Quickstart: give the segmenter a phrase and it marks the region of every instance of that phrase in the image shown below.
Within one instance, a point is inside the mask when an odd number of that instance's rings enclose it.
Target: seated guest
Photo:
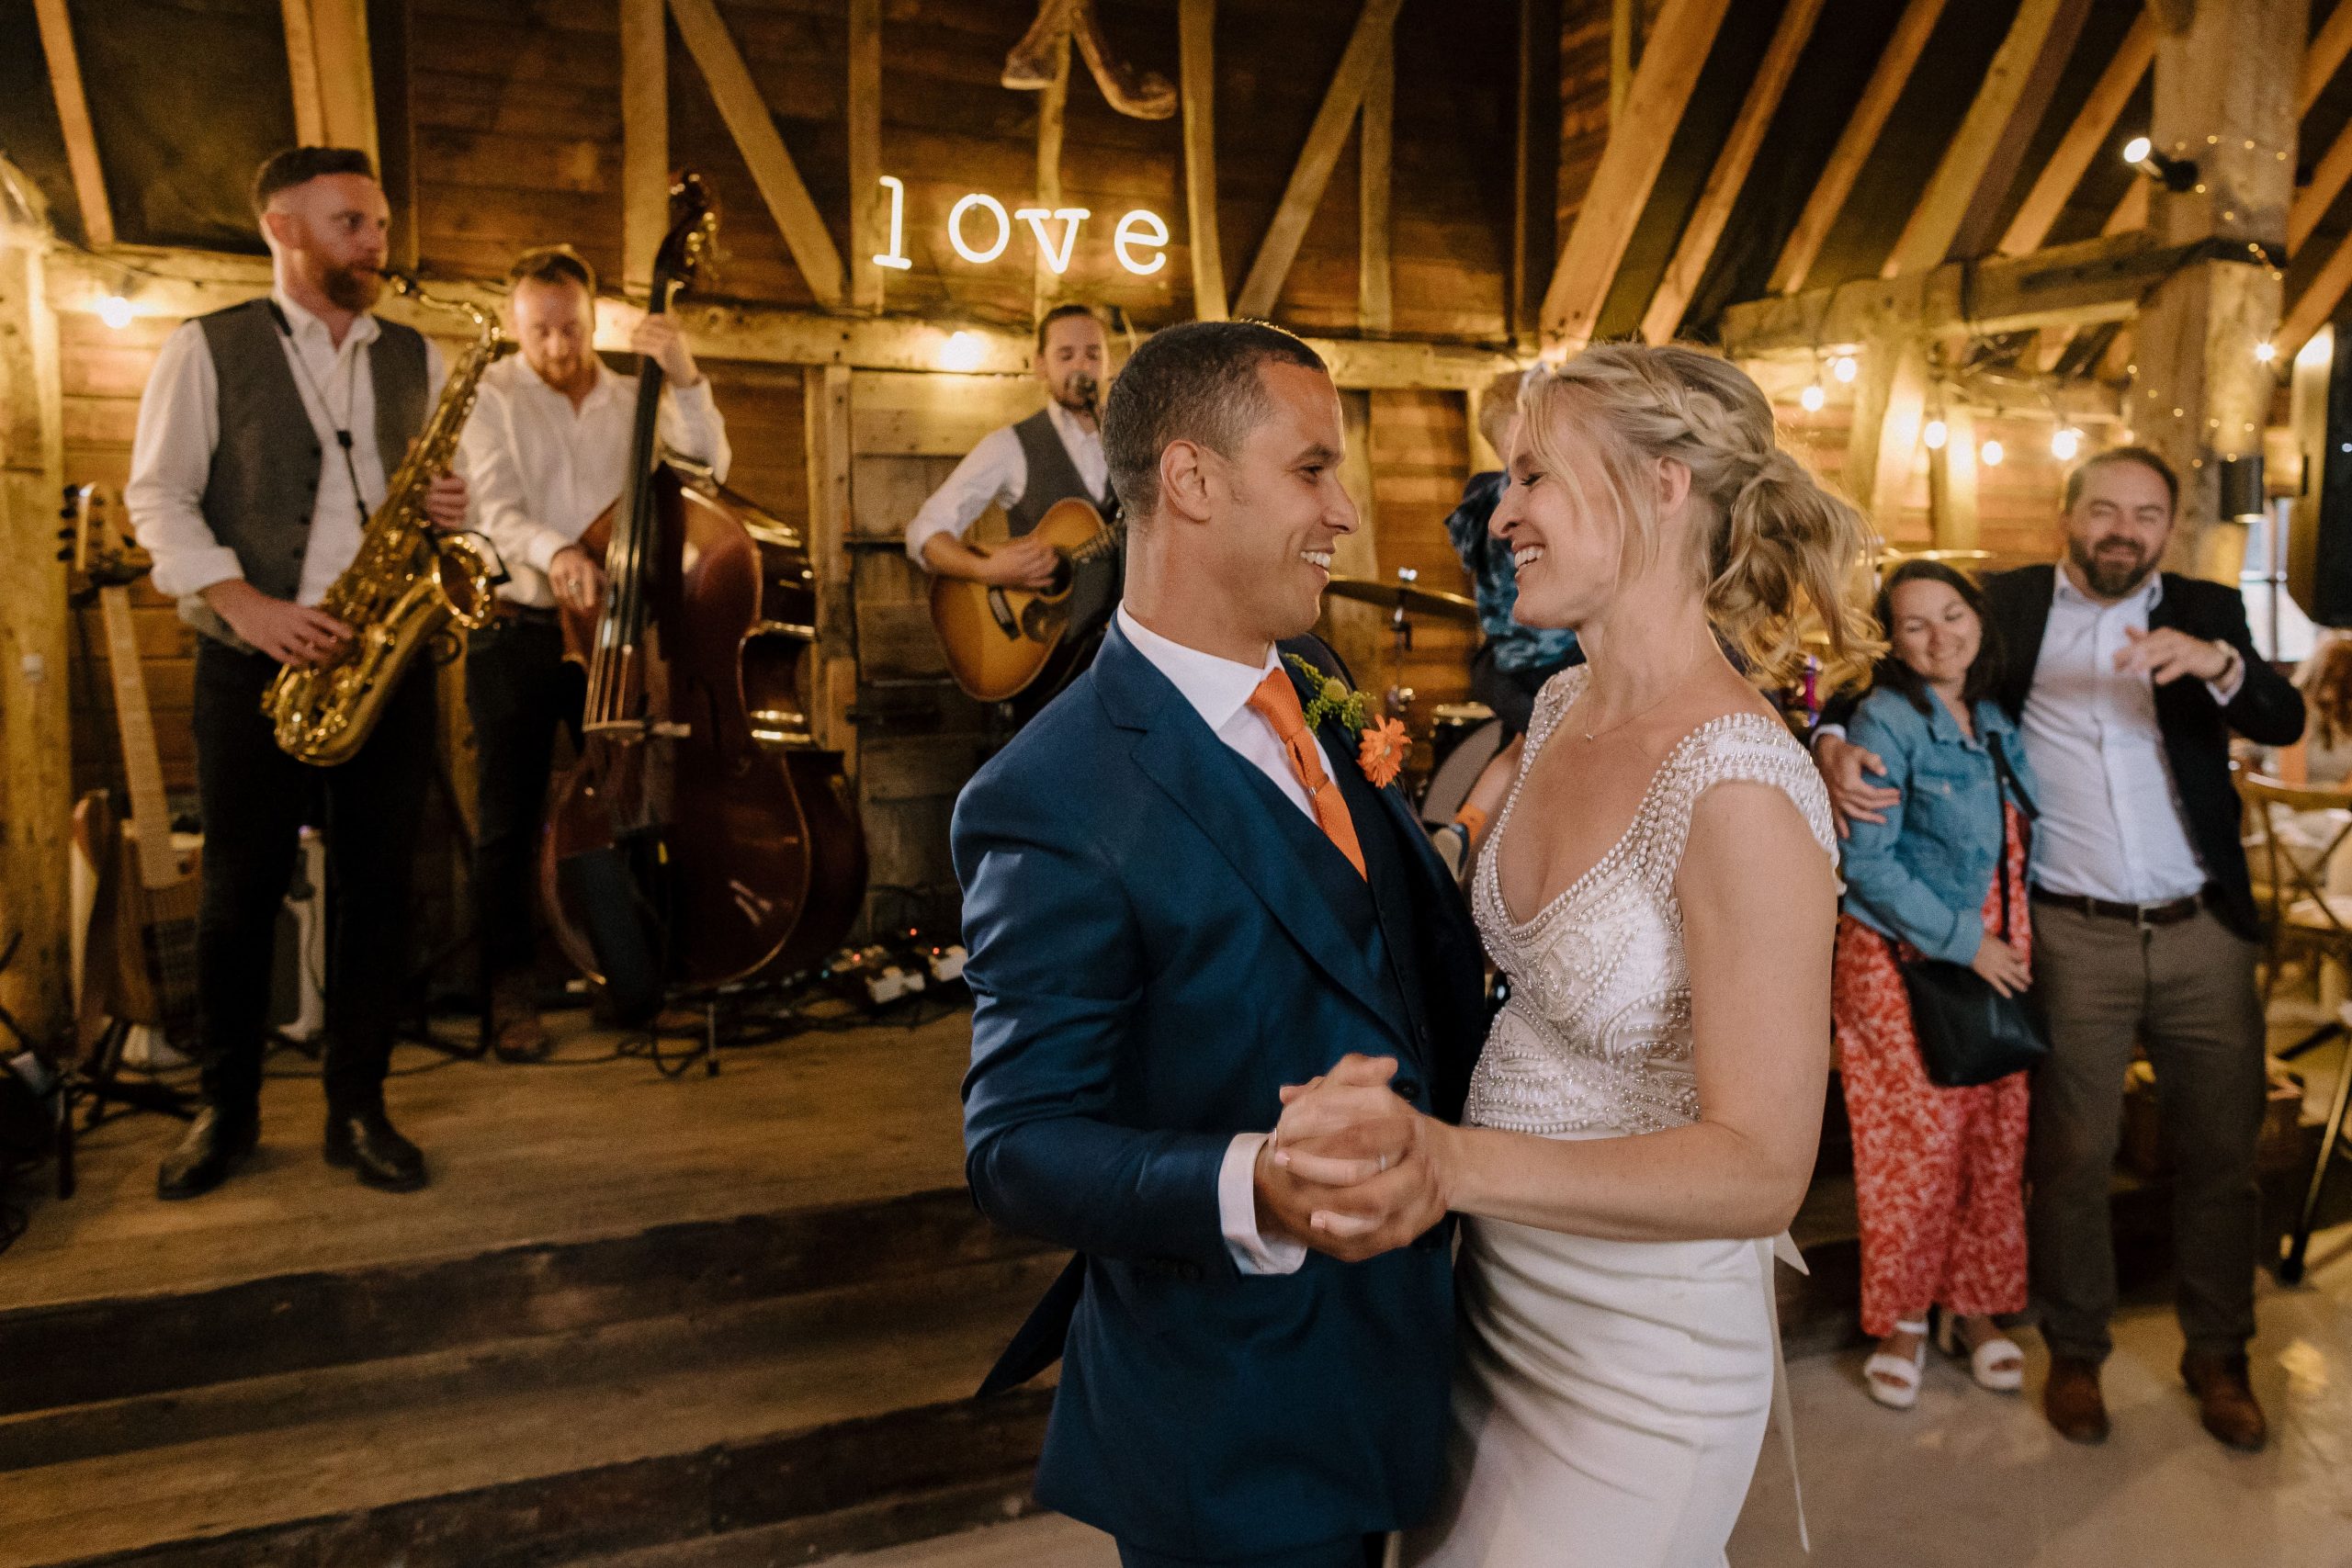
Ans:
[[[1863,1326],[1881,1342],[1865,1365],[1868,1391],[1880,1404],[1908,1410],[1917,1402],[1931,1307],[1945,1309],[1945,1344],[1966,1349],[1976,1382],[1998,1393],[2020,1388],[2023,1357],[1992,1315],[2023,1310],[2027,1293],[2023,1172],[2029,1097],[2024,1072],[1975,1087],[1941,1089],[1928,1078],[1899,964],[1922,956],[1969,965],[2000,994],[2012,996],[2030,984],[2025,762],[2013,724],[1993,698],[1998,666],[1975,583],[1944,564],[1915,560],[1899,567],[1881,591],[1877,612],[1891,643],[1872,690],[1849,719],[1849,740],[1878,756],[1900,797],[1880,822],[1855,826],[1843,867],[1847,885],[1834,969],[1833,1007],[1844,1096],[1853,1133],[1857,1200],[1861,1226]]]
[[[2352,773],[2352,633],[2340,628],[2324,628],[2296,674],[2295,683],[2304,695],[2312,723],[2305,756],[2305,780],[2313,787],[2341,786]]]
[[[2063,1437],[2101,1442],[2110,1427],[2098,1381],[2118,1296],[2109,1208],[2125,1074],[2135,1043],[2143,1043],[2155,1070],[2165,1145],[2177,1167],[2172,1196],[2184,1376],[2209,1433],[2233,1448],[2261,1448],[2267,1426],[2247,1377],[2260,1214],[2255,1157],[2267,1090],[2263,1014],[2254,981],[2259,927],[2240,834],[2242,810],[2229,773],[2231,732],[2276,747],[2299,739],[2304,717],[2300,694],[2256,652],[2235,587],[2156,570],[2172,534],[2180,486],[2167,461],[2149,448],[2125,446],[2086,459],[2067,479],[2063,562],[2000,573],[1984,583],[1985,619],[2007,656],[1993,695],[2022,732],[2038,780],[2033,886],[2036,993],[2048,1021],[2052,1053],[2035,1076],[2029,1137],[2030,1285],[2052,1361],[2043,1411]],[[1864,778],[1884,761],[1825,725],[1815,749],[1838,808],[1851,820],[1881,822],[1897,793]]]

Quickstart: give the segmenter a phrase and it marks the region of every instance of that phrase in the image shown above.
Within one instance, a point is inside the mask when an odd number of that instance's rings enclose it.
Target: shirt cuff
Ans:
[[[173,552],[167,563],[158,563],[154,585],[158,592],[175,599],[198,595],[207,588],[225,581],[243,580],[245,574],[235,550],[217,546]]]
[[[1261,1237],[1257,1225],[1253,1167],[1269,1134],[1247,1132],[1233,1138],[1220,1168],[1218,1189],[1221,1230],[1235,1262],[1242,1275],[1285,1276],[1300,1269],[1307,1250],[1301,1243]]]
[[[579,542],[552,528],[541,525],[532,535],[524,553],[526,562],[544,576],[548,572],[555,555]]]
[[[2233,655],[2233,671],[2226,683],[2207,682],[2207,688],[2218,704],[2226,706],[2242,690],[2247,675],[2246,662],[2244,656],[2233,645],[2225,644]]]

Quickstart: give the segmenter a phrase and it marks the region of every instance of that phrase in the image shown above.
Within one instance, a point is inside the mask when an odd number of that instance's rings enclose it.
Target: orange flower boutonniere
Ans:
[[[1360,734],[1358,762],[1368,781],[1376,788],[1385,788],[1396,779],[1402,768],[1409,749],[1409,739],[1404,725],[1396,718],[1381,718],[1365,726]]]

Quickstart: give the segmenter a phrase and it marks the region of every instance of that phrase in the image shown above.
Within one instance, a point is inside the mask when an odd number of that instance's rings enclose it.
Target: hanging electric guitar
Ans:
[[[1094,506],[1082,499],[1065,499],[1048,509],[1032,534],[1053,547],[1059,563],[1054,584],[1036,592],[944,576],[933,578],[930,610],[952,676],[966,693],[980,702],[1007,702],[1051,672],[1056,684],[1067,664],[1108,621],[1119,599],[1119,538]]]
[[[86,851],[112,894],[94,906],[85,951],[85,992],[119,1022],[153,1026],[175,1049],[193,1049],[196,1016],[197,935],[200,882],[196,855],[174,845],[158,750],[130,600],[130,587],[146,570],[132,559],[111,498],[94,484],[69,488],[63,515],[72,520],[72,558],[101,611],[131,814],[117,833],[106,833],[113,815],[85,801]]]

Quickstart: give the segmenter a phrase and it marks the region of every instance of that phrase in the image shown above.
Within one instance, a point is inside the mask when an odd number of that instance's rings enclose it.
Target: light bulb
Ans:
[[[2254,355],[2257,362],[2267,365],[2275,361],[2278,354],[2276,344],[2265,339],[2255,346]]]
[[[959,330],[951,333],[941,349],[940,363],[943,368],[952,371],[969,371],[978,367],[985,356],[985,344],[976,333]]]
[[[2072,461],[2079,452],[2082,434],[2078,429],[2070,426],[2060,428],[2053,432],[2051,440],[2051,450],[2054,458],[2063,461]]]
[[[1831,367],[1832,374],[1840,383],[1850,383],[1857,378],[1859,367],[1853,355],[1840,355],[1832,361]]]
[[[110,329],[122,330],[130,324],[133,317],[131,303],[120,294],[110,294],[98,300],[97,313],[102,321]]]
[[[1799,400],[1802,407],[1808,412],[1818,412],[1824,405],[1826,399],[1825,389],[1816,382],[1808,385],[1803,389]]]
[[[1987,439],[1980,446],[1979,456],[1981,462],[1989,467],[1996,467],[2004,460],[2005,449],[1997,439]]]
[[[1928,450],[1941,450],[1947,443],[1949,433],[1947,423],[1940,417],[1928,420],[1922,430],[1922,440]]]
[[[2149,137],[2143,135],[2135,137],[2127,141],[2122,151],[2123,161],[2130,164],[2136,165],[2147,159],[2154,147]]]

